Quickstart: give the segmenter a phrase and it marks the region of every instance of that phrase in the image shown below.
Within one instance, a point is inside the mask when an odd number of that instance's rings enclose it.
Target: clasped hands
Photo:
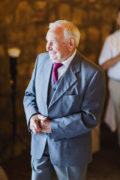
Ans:
[[[50,122],[50,120],[40,114],[36,114],[32,116],[30,120],[30,128],[33,132],[37,134],[41,134],[42,132],[51,133]]]

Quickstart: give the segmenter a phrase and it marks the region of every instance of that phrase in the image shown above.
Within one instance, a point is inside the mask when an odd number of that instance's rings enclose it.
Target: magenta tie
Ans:
[[[54,83],[56,83],[58,79],[58,73],[57,69],[63,65],[62,63],[54,63],[53,70],[53,77]]]

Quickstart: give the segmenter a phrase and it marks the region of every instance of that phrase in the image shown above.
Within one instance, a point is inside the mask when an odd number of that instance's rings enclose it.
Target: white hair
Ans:
[[[64,38],[67,40],[71,38],[71,37],[75,39],[76,45],[77,46],[78,46],[80,39],[80,32],[78,28],[77,29],[77,25],[76,27],[72,22],[65,20],[58,20],[54,22],[49,24],[49,30],[54,29],[58,27],[62,27],[64,30]]]

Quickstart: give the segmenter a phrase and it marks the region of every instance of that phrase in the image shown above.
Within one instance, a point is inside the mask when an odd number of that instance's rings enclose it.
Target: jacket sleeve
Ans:
[[[105,77],[103,71],[97,71],[93,76],[90,81],[87,87],[87,89],[85,93],[82,105],[82,107],[80,107],[80,112],[78,113],[73,114],[66,117],[58,118],[52,120],[51,123],[51,127],[52,131],[51,135],[56,141],[62,139],[67,138],[71,138],[82,135],[89,132],[90,131],[97,125],[101,117],[103,107],[105,98]]]
[[[36,98],[35,85],[36,73],[37,69],[38,57],[37,57],[34,69],[32,75],[31,79],[27,88],[25,92],[25,95],[23,101],[24,108],[27,121],[28,129],[29,127],[29,121],[32,115],[39,113],[38,110],[36,102]]]

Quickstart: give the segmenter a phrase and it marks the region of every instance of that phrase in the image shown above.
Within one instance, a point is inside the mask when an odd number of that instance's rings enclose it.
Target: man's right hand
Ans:
[[[34,115],[30,118],[30,128],[33,132],[37,134],[41,134],[42,132],[42,130],[40,126],[41,120],[45,119],[47,118],[39,114],[36,114]]]
[[[109,59],[102,64],[102,68],[105,70],[107,70],[112,67],[117,63],[118,63],[119,60],[120,62],[120,52],[118,55],[110,59]]]
[[[119,62],[120,60],[120,52],[116,57]]]

